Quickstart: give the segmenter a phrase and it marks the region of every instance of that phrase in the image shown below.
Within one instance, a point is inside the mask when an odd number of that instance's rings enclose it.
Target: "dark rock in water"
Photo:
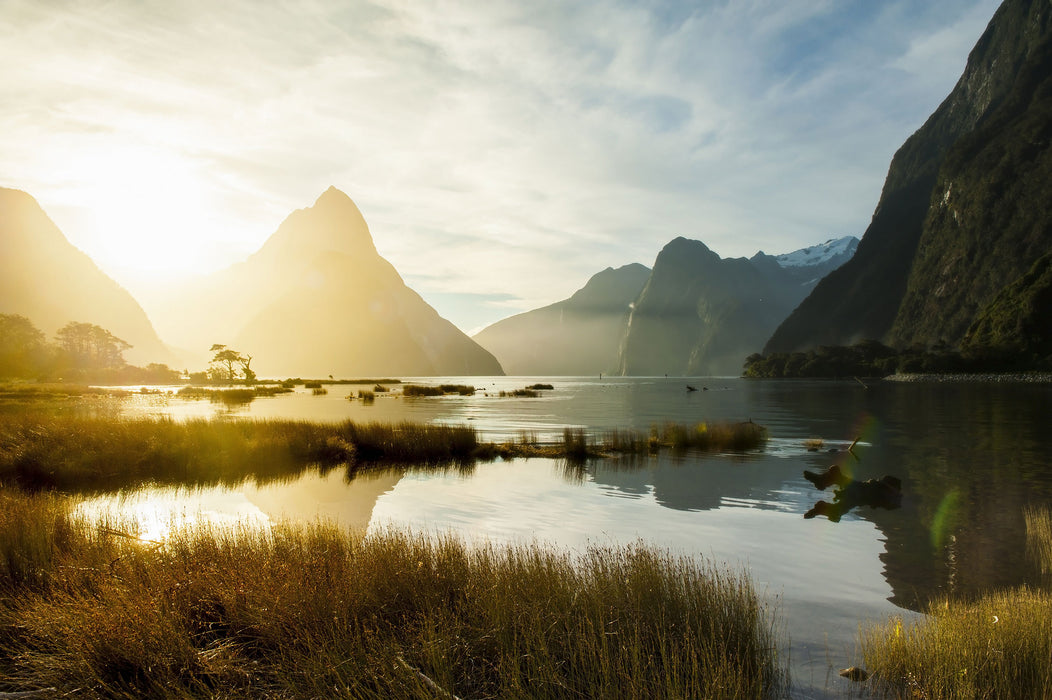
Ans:
[[[847,476],[835,465],[823,473],[819,474],[805,471],[805,477],[821,489],[831,484],[837,484],[832,504],[821,499],[804,515],[804,519],[811,519],[819,515],[823,515],[833,522],[838,522],[843,514],[861,505],[892,510],[900,507],[902,498],[901,481],[896,477],[887,475],[878,480],[856,481]]]

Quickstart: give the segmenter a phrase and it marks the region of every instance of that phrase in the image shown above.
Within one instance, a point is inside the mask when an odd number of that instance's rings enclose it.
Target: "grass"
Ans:
[[[408,384],[403,387],[403,395],[407,397],[418,397],[439,396],[453,394],[468,396],[475,394],[476,390],[474,386],[467,385],[443,384],[437,386],[427,385],[418,385]]]
[[[16,692],[47,687],[88,697],[267,697],[534,698],[768,697],[786,692],[771,616],[745,576],[644,547],[594,548],[579,557],[536,546],[468,546],[451,537],[429,538],[394,531],[366,537],[326,524],[221,531],[200,526],[174,531],[163,544],[134,540],[135,523],[91,523],[71,516],[68,498],[0,492],[0,692]]]
[[[264,481],[291,476],[307,468],[345,468],[352,471],[378,463],[429,465],[472,462],[479,459],[526,457],[584,459],[612,454],[643,454],[663,449],[747,450],[761,447],[767,432],[754,423],[655,427],[648,436],[618,430],[596,439],[581,429],[567,429],[561,442],[542,444],[533,439],[500,444],[482,443],[473,427],[410,423],[316,423],[288,420],[191,420],[180,422],[165,418],[115,418],[100,416],[58,416],[25,411],[15,414],[0,414],[0,483],[16,484],[25,489],[106,490],[135,486],[149,481],[165,484],[200,485],[220,483],[236,484],[250,477]]]
[[[1046,588],[1021,588],[992,592],[973,599],[943,599],[930,604],[927,618],[908,624],[896,616],[881,625],[864,630],[861,637],[862,654],[875,692],[900,697],[943,698],[1032,698],[1052,696],[1052,592]],[[1047,579],[1052,558],[1052,515],[1047,509],[1025,511],[1028,551]]]
[[[516,397],[535,398],[540,396],[539,392],[530,388],[522,388],[509,391],[503,390],[499,391],[499,397],[503,398],[508,397]]]
[[[176,393],[180,397],[186,399],[207,399],[213,403],[221,403],[227,405],[238,405],[248,403],[259,397],[269,397],[292,392],[292,389],[281,385],[259,385],[249,388],[216,389],[194,386],[183,387]]]
[[[767,429],[750,421],[734,423],[708,423],[704,422],[693,425],[667,423],[652,427],[647,445],[652,450],[654,446],[665,447],[680,451],[691,449],[706,450],[744,451],[761,447],[767,440]]]
[[[897,618],[865,632],[862,639],[862,650],[866,668],[875,675],[870,681],[879,691],[893,696],[940,698],[1028,698],[1049,697],[1052,690],[1052,593],[1022,588],[988,594],[975,601],[946,599],[932,604],[924,620],[908,624]]]
[[[128,396],[131,392],[125,389],[103,388],[77,384],[50,383],[11,382],[9,383],[0,383],[0,400],[8,401],[15,400],[46,400],[100,396],[114,396],[119,397]]]
[[[375,401],[375,392],[368,390],[359,390],[358,394],[358,398],[365,404],[373,404]],[[354,399],[353,394],[348,398]]]

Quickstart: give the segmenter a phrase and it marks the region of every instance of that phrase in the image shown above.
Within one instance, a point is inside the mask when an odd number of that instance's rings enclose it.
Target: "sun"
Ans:
[[[67,192],[84,213],[79,239],[86,251],[101,267],[135,274],[168,277],[191,273],[208,264],[214,238],[213,203],[199,164],[176,151],[162,148],[108,147],[72,155],[65,164]]]

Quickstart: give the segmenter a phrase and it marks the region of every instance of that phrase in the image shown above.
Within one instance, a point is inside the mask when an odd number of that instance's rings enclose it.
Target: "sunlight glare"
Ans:
[[[188,158],[174,151],[125,147],[97,149],[69,158],[64,167],[71,182],[83,183],[72,196],[92,214],[85,240],[87,251],[102,267],[166,275],[189,272],[208,264],[209,241],[213,240],[209,196],[197,165]]]

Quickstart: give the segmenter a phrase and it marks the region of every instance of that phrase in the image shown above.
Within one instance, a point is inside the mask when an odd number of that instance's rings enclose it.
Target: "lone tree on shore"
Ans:
[[[256,373],[250,368],[250,364],[253,359],[251,355],[245,355],[222,344],[214,344],[210,349],[214,354],[209,366],[210,379],[231,382],[241,379],[247,384],[255,383]]]

